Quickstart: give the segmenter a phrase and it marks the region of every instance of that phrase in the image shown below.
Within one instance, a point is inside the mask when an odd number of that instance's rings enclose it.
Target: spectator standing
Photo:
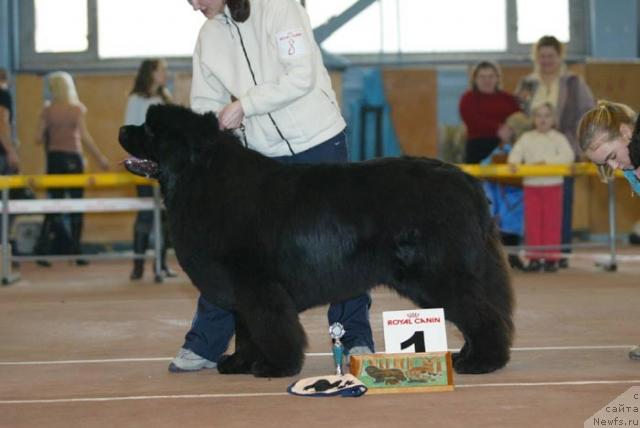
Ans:
[[[524,177],[525,240],[528,246],[558,246],[561,238],[562,202],[562,177],[547,176],[543,177]],[[508,163],[513,164],[546,165],[544,164],[569,164],[573,162],[574,154],[569,142],[565,136],[553,128],[554,122],[554,112],[551,103],[544,103],[533,109],[534,129],[523,134],[514,146],[508,157]],[[530,250],[530,262],[526,269],[531,272],[543,269],[548,272],[557,272],[556,257],[550,256],[541,257],[538,250]]]
[[[568,70],[564,61],[564,45],[553,36],[546,35],[540,38],[533,47],[532,55],[534,63],[534,69],[532,73],[520,80],[516,89],[516,94],[525,113],[531,115],[536,106],[546,103],[550,104],[554,107],[556,128],[569,140],[574,153],[574,157],[577,161],[579,154],[576,133],[578,122],[583,114],[595,105],[595,101],[589,88],[581,78]],[[565,246],[571,244],[572,236],[572,226],[574,183],[574,177],[566,177],[563,181],[563,203],[562,236],[561,243]],[[568,267],[568,261],[564,257],[560,262],[559,267]],[[564,248],[563,252],[570,252],[569,248]]]
[[[83,145],[87,148],[103,170],[108,170],[108,160],[99,150],[87,128],[85,120],[87,109],[79,100],[72,75],[60,71],[49,74],[47,81],[52,100],[46,103],[39,117],[36,143],[44,145],[46,152],[46,174],[80,174],[84,172]],[[36,254],[80,254],[83,217],[83,213],[73,213],[69,215],[71,229],[68,233],[61,214],[46,214],[36,248]],[[58,199],[69,197],[82,199],[84,192],[82,188],[52,188],[48,190],[49,198]],[[82,265],[89,263],[83,259],[78,259],[75,264]],[[44,266],[50,266],[49,262],[42,260],[37,263]]]
[[[18,156],[16,144],[13,139],[12,124],[13,114],[12,97],[9,88],[9,75],[7,70],[3,68],[0,71],[0,175],[15,174],[18,170]]]
[[[467,139],[465,147],[465,163],[477,164],[490,155],[500,142],[509,140],[513,132],[505,123],[506,119],[512,114],[520,110],[517,100],[510,94],[501,89],[501,81],[500,70],[497,64],[484,60],[473,67],[470,78],[470,89],[464,93],[459,102],[459,111],[467,131]]]
[[[140,64],[133,87],[128,98],[124,121],[124,125],[139,125],[145,122],[146,114],[149,106],[156,104],[167,104],[171,102],[171,95],[166,87],[167,81],[167,66],[166,61],[159,59],[147,59]],[[133,262],[133,269],[130,275],[130,279],[135,280],[142,278],[144,271],[144,255],[149,245],[151,231],[153,224],[153,211],[138,211],[134,225],[133,236],[133,251],[137,257]],[[175,277],[176,273],[169,268],[166,261],[166,255],[168,240],[168,233],[163,233],[161,252],[161,270],[166,277]],[[136,186],[137,197],[153,197],[153,188],[149,185]]]

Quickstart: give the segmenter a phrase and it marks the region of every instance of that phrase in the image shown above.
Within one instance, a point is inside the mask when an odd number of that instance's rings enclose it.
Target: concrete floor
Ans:
[[[48,269],[24,263],[21,282],[0,290],[0,427],[157,427],[315,427],[338,426],[361,427],[540,427],[582,426],[584,421],[630,387],[640,385],[640,362],[627,359],[628,347],[640,343],[640,265],[621,263],[617,273],[603,273],[581,258],[559,274],[515,274],[517,336],[510,364],[504,369],[488,375],[455,375],[455,392],[420,394],[372,395],[356,398],[303,398],[287,395],[286,388],[295,378],[266,380],[245,376],[221,376],[214,370],[185,374],[170,374],[166,367],[180,346],[193,314],[197,293],[184,276],[154,285],[150,273],[143,282],[129,282],[129,262],[96,262],[84,268],[60,262]],[[330,349],[326,327],[325,308],[316,308],[301,315],[309,337],[309,353],[328,353]],[[412,308],[410,303],[381,288],[374,290],[371,317],[379,350],[383,349],[381,311]],[[330,355],[308,355],[300,378],[332,373]],[[463,341],[454,326],[448,326],[449,347],[458,348]]]

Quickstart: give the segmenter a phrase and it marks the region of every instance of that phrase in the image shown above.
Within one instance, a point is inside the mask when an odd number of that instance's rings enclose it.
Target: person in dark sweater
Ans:
[[[467,141],[465,147],[465,163],[478,163],[487,157],[498,145],[502,141],[508,141],[513,131],[505,123],[508,116],[521,110],[517,101],[511,94],[500,89],[500,70],[497,64],[487,61],[483,61],[474,66],[471,74],[470,83],[471,88],[462,95],[459,104],[459,112],[467,130]]]
[[[8,72],[4,69],[0,69],[0,174],[3,175],[15,173],[18,171],[18,157],[16,148],[13,141],[11,124],[12,118],[12,98],[8,88]]]

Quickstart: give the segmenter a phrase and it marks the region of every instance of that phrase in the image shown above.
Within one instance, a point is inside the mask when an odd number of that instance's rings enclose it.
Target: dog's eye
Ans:
[[[154,135],[149,126],[145,123],[144,128],[145,134],[149,137],[153,137]]]

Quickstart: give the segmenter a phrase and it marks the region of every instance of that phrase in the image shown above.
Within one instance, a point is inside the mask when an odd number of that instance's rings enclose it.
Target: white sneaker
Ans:
[[[356,346],[354,347],[349,349],[346,353],[347,356],[354,355],[358,355],[373,354],[373,351],[367,346]]]
[[[169,372],[185,372],[198,371],[204,369],[208,369],[217,367],[217,364],[198,355],[189,349],[181,348],[179,351],[177,356],[173,359],[168,368]]]
[[[634,360],[640,360],[640,346],[635,346],[637,347],[632,348],[629,353],[629,358],[633,359]]]

